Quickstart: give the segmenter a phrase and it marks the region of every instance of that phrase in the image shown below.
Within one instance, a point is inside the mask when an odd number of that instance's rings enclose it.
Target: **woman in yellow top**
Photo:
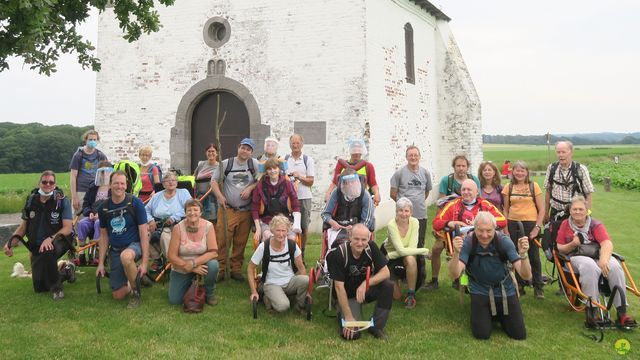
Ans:
[[[396,279],[394,293],[400,293],[399,284],[399,279],[394,272],[397,266],[403,266],[405,270],[405,274],[408,288],[407,296],[405,299],[405,305],[407,309],[416,307],[415,290],[424,279],[424,269],[422,269],[423,275],[419,276],[417,256],[423,256],[428,254],[428,248],[418,248],[418,235],[419,223],[417,219],[412,216],[412,203],[408,198],[402,197],[396,201],[396,217],[392,219],[388,225],[388,241],[384,242],[387,256],[390,260],[388,265],[392,275]]]
[[[508,225],[506,229],[512,240],[517,245],[517,221],[522,222],[525,234],[519,236],[527,235],[530,242],[540,235],[544,214],[544,200],[541,189],[537,183],[531,181],[529,175],[529,170],[525,162],[519,160],[514,163],[512,170],[512,175],[511,182],[502,190],[504,214],[508,221]],[[533,274],[533,278],[534,296],[538,299],[543,299],[544,295],[539,250],[536,245],[530,243],[528,254]],[[524,294],[524,283],[522,279],[518,278],[521,296]]]

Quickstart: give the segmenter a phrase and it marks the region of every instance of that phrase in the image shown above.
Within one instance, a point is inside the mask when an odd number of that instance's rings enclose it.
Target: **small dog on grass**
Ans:
[[[16,262],[13,266],[13,272],[10,277],[19,278],[29,278],[32,276],[30,270],[28,273],[25,269],[24,265],[20,262]]]

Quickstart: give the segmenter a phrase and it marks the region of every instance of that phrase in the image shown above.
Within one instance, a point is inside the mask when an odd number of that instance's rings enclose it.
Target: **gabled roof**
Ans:
[[[410,0],[420,7],[425,11],[436,18],[437,19],[446,21],[450,21],[451,19],[439,9],[429,1],[427,0]]]

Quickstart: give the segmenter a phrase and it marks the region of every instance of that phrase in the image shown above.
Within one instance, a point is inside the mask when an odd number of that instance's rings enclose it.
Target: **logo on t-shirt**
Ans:
[[[112,228],[112,233],[115,234],[121,234],[125,232],[126,230],[126,222],[123,216],[121,214],[120,216],[114,217],[110,222],[110,224]]]

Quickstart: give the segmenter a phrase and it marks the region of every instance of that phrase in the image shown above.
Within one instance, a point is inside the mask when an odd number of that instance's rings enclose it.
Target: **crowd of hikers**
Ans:
[[[263,155],[254,159],[256,144],[248,137],[239,142],[235,156],[220,160],[218,146],[209,143],[204,150],[207,159],[199,162],[192,176],[184,176],[172,170],[164,171],[152,161],[152,148],[144,147],[139,150],[140,162],[122,161],[112,165],[98,148],[99,134],[90,129],[71,161],[71,194],[65,195],[57,185],[55,172],[45,170],[24,205],[21,223],[3,249],[9,257],[20,241],[29,249],[34,291],[51,293],[54,300],[64,299],[62,283],[75,281],[74,265],[95,264],[97,277],[108,276],[113,298],[129,298],[128,309],[141,305],[140,283],[149,282],[149,272],[170,269],[168,297],[170,304],[184,304],[195,280],[203,283],[203,303],[217,305],[216,284],[229,279],[249,284],[251,302],[262,300],[270,312],[304,311],[310,276],[305,259],[315,173],[314,159],[303,152],[304,138],[296,133],[289,138],[290,153],[278,157],[278,139],[266,138]],[[426,247],[427,199],[433,187],[431,173],[420,165],[421,150],[413,145],[406,148],[406,164],[397,170],[390,179],[390,196],[396,205],[395,217],[387,224],[388,236],[379,247],[373,234],[375,227],[374,211],[381,198],[374,165],[363,158],[368,154],[363,140],[351,140],[348,157],[337,162],[321,215],[323,226],[323,251],[315,273],[320,273],[318,285],[331,286],[337,309],[339,335],[348,340],[358,338],[365,327],[376,338],[387,339],[384,329],[394,300],[402,300],[407,310],[417,306],[416,292],[438,291],[442,251],[447,252],[449,276],[455,288],[467,290],[471,302],[470,319],[472,334],[478,339],[489,339],[495,319],[510,338],[526,339],[526,330],[519,299],[531,285],[535,299],[544,299],[544,281],[537,242],[544,234],[557,242],[560,253],[572,255],[569,262],[580,272],[580,283],[589,296],[597,299],[599,278],[604,275],[612,286],[625,287],[625,276],[616,258],[612,256],[613,244],[603,224],[590,216],[593,187],[587,168],[572,159],[574,145],[564,140],[555,145],[557,161],[548,166],[543,186],[547,195],[531,178],[525,161],[506,162],[500,170],[490,161],[482,162],[474,175],[466,155],[455,156],[451,164],[453,171],[438,181],[437,213],[431,224],[435,240],[431,249]],[[617,323],[628,325],[636,323],[627,315],[625,304],[617,300]],[[371,323],[362,322],[361,303],[376,301]],[[253,231],[254,252],[243,275],[244,250]],[[577,251],[589,244],[599,247],[596,256]],[[58,261],[65,253],[72,253],[74,263]],[[90,241],[98,245],[92,256],[86,250]],[[595,324],[597,315],[590,306],[587,314]],[[427,279],[426,259],[431,261],[431,279]]]

